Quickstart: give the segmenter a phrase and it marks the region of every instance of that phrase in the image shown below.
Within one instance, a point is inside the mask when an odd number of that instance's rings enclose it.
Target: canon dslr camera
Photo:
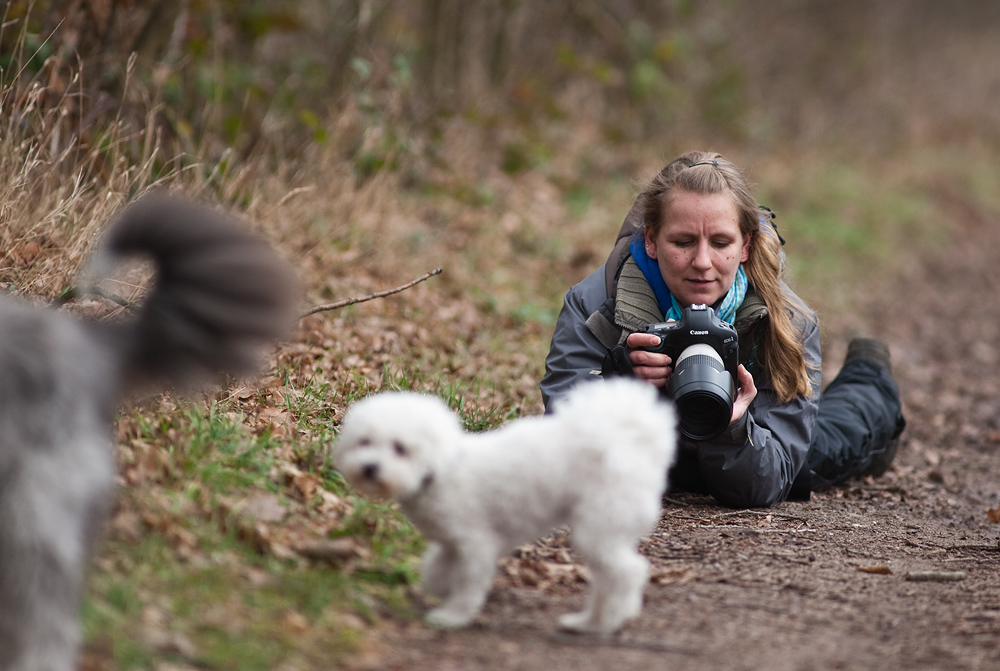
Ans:
[[[737,332],[733,326],[717,318],[713,309],[702,304],[685,308],[679,321],[650,324],[645,332],[661,337],[660,346],[639,348],[646,351],[663,353],[671,358],[672,372],[664,393],[677,405],[681,433],[692,440],[703,441],[717,437],[728,427],[737,390],[738,346]]]

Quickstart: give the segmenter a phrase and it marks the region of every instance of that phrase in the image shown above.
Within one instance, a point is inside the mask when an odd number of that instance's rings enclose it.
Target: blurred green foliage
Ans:
[[[46,87],[49,104],[62,107],[68,129],[95,135],[103,125],[124,120],[137,129],[154,128],[169,157],[180,154],[214,163],[228,153],[239,157],[273,155],[279,160],[294,159],[308,147],[337,141],[335,149],[356,157],[357,173],[362,180],[377,171],[398,169],[399,143],[412,126],[433,130],[438,121],[459,114],[488,122],[500,115],[521,119],[528,127],[546,119],[584,112],[563,93],[572,81],[583,81],[604,104],[590,110],[607,129],[607,137],[637,138],[677,121],[681,108],[705,110],[711,123],[736,128],[741,114],[741,76],[738,64],[712,42],[691,37],[696,4],[685,1],[615,3],[567,0],[538,4],[520,0],[419,0],[351,0],[329,3],[308,3],[289,0],[87,0],[13,0],[6,4],[0,41],[0,65],[5,83]],[[377,146],[367,146],[359,131],[344,137],[331,138],[331,127],[341,111],[354,104],[366,112],[373,124],[386,130]],[[504,154],[503,169],[513,174],[532,167],[538,160],[532,149],[512,144]]]
[[[49,105],[61,107],[68,131],[96,135],[108,123],[125,119],[137,130],[155,129],[169,159],[181,153],[215,164],[227,152],[238,159],[252,155],[294,160],[316,144],[357,160],[357,174],[364,180],[376,171],[403,169],[391,140],[420,132],[433,139],[450,120],[462,119],[486,126],[517,123],[529,132],[557,119],[598,124],[605,140],[635,143],[689,138],[772,146],[791,140],[835,143],[846,138],[875,149],[895,148],[913,134],[997,140],[995,80],[988,69],[960,68],[948,55],[978,48],[986,59],[995,40],[977,27],[993,25],[1000,14],[986,2],[950,13],[929,0],[902,0],[895,12],[887,3],[803,1],[790,3],[695,2],[687,0],[353,0],[330,2],[290,0],[11,0],[5,4],[0,35],[0,64],[6,84],[15,78],[19,88],[44,87]],[[346,110],[361,109],[389,141],[389,147],[367,147],[363,128],[337,126]],[[500,161],[509,174],[531,169],[538,157],[514,143]],[[925,46],[928,36],[941,46],[940,58],[931,57]],[[933,77],[941,90],[919,85],[922,77]]]

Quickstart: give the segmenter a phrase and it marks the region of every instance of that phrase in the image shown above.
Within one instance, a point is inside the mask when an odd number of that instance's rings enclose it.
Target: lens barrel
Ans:
[[[726,370],[721,358],[711,346],[703,344],[695,344],[686,348],[678,357],[668,384],[667,396],[675,402],[678,411],[680,432],[687,438],[698,441],[709,440],[718,436],[728,427],[731,418],[734,397],[736,389],[732,377]]]

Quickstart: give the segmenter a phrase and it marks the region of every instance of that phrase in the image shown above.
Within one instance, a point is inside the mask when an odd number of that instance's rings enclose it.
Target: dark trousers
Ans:
[[[852,477],[864,474],[878,457],[884,454],[893,439],[899,436],[905,426],[898,387],[889,372],[876,364],[863,360],[848,361],[820,397],[817,421],[807,459],[807,465],[810,489],[816,490],[840,483]]]
[[[864,474],[880,456],[885,454],[891,443],[905,428],[898,388],[889,371],[876,364],[860,358],[845,363],[839,374],[821,394],[816,424],[806,462],[795,479],[788,495],[788,500],[809,500],[812,492],[843,482],[852,477]],[[708,493],[695,452],[681,450],[669,476],[670,490]]]

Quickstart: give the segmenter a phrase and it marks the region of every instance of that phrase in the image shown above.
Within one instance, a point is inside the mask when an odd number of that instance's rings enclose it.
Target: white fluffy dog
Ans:
[[[430,623],[443,627],[464,627],[475,618],[486,598],[499,556],[562,525],[570,526],[572,544],[591,568],[592,584],[585,610],[559,619],[563,629],[610,634],[641,612],[643,589],[648,580],[648,561],[637,552],[637,543],[658,521],[667,472],[675,453],[675,414],[652,385],[624,378],[580,384],[559,403],[552,415],[518,419],[497,430],[478,434],[464,432],[455,414],[437,397],[407,392],[378,394],[354,404],[344,418],[337,447],[337,466],[352,485],[365,494],[396,499],[409,519],[432,541],[422,563],[422,584],[426,592],[444,601],[427,615]]]

